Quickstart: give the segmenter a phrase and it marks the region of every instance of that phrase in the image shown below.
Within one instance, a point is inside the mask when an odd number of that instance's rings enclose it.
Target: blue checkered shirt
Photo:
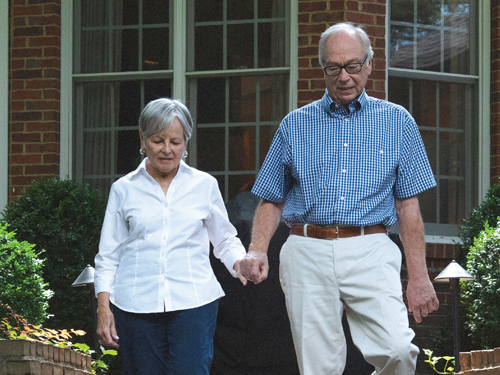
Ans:
[[[341,105],[333,101],[326,92],[322,99],[291,112],[284,119],[278,129],[252,191],[256,195],[266,200],[277,203],[285,202],[283,217],[288,224],[298,223],[351,225],[356,226],[382,224],[390,226],[397,222],[394,198],[410,198],[436,185],[418,128],[412,116],[401,106],[368,96],[364,91],[349,107],[351,114]]]

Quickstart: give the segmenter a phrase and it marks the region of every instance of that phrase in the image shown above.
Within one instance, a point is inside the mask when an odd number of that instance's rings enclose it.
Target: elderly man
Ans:
[[[403,301],[400,277],[401,253],[386,233],[397,221],[405,252],[409,279],[406,293],[409,309],[417,322],[440,306],[427,272],[424,231],[417,195],[436,185],[416,123],[409,113],[400,106],[368,96],[364,89],[371,71],[373,52],[367,35],[362,28],[349,23],[341,23],[331,27],[322,34],[319,46],[319,60],[323,68],[327,90],[323,98],[288,114],[280,125],[252,192],[262,199],[254,217],[252,240],[247,257],[252,259],[251,267],[242,272],[256,284],[267,278],[268,267],[266,251],[270,240],[282,216],[291,228],[290,235],[281,252],[280,279],[285,296],[301,375],[343,374],[346,351],[341,319],[345,308],[354,342],[379,375],[414,375],[418,348],[411,343],[415,333],[409,328],[407,309]]]

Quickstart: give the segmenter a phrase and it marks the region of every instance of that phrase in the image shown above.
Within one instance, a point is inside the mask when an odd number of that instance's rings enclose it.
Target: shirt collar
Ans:
[[[326,111],[333,114],[342,110],[344,107],[330,98],[327,88],[323,97],[321,100],[322,105]],[[349,106],[351,112],[360,111],[366,107],[368,100],[368,96],[364,89],[361,95],[351,102]]]
[[[193,175],[193,168],[188,165],[182,160],[181,160],[178,172],[176,173],[180,174],[183,174],[187,173],[188,174]],[[146,163],[149,163],[149,158],[145,157],[135,171],[131,172],[131,174],[136,174],[140,172],[145,173],[149,176],[149,174],[146,169]]]

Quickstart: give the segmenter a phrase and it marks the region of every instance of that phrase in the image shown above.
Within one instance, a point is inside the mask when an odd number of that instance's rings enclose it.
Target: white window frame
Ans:
[[[478,159],[478,203],[483,200],[490,186],[490,95],[490,59],[485,57],[490,55],[490,20],[491,0],[479,0],[478,3],[478,75],[473,78],[477,78],[478,92],[479,96],[478,99]],[[448,236],[426,235],[426,242],[431,243],[450,244],[461,243],[460,237]],[[386,58],[390,49],[390,0],[386,8]],[[387,59],[386,78],[386,100],[388,95],[389,68],[389,59]],[[391,68],[395,70],[402,70],[404,69]]]
[[[8,141],[9,137],[9,74],[8,70],[9,64],[9,53],[2,53],[0,56],[0,161],[0,209],[2,212],[8,202],[8,187],[9,175],[8,171],[9,163],[9,145]],[[0,51],[8,51],[9,45],[9,0],[0,0]]]
[[[72,159],[73,155],[73,136],[72,131],[73,123],[72,95],[73,89],[72,60],[73,14],[73,8],[72,1],[62,1],[61,6],[61,77],[60,126],[60,178],[73,177]],[[298,0],[290,0],[290,57],[289,80],[289,112],[297,107],[298,53]],[[187,6],[185,0],[174,0],[174,21],[173,30],[175,51],[186,51],[187,35]],[[174,63],[172,93],[172,97],[186,101],[187,89],[186,60],[186,54],[175,53],[174,58]]]

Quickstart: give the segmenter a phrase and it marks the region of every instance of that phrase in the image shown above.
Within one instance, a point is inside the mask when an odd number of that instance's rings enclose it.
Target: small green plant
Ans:
[[[466,325],[470,332],[470,336],[476,349],[490,349],[500,346],[500,232],[500,227],[490,227],[487,223],[485,229],[476,240],[471,248],[467,257],[467,271],[475,278],[473,280],[461,283],[462,293],[462,303],[464,304],[466,312]]]
[[[455,363],[455,359],[456,358],[447,356],[439,357],[433,356],[433,351],[428,349],[423,349],[424,353],[428,356],[428,359],[424,361],[429,364],[434,371],[438,374],[454,374]],[[443,368],[443,371],[439,371],[436,367],[439,361],[445,361]]]
[[[46,288],[48,284],[45,283],[42,277],[42,272],[43,260],[38,259],[43,250],[37,253],[34,249],[35,245],[31,244],[26,241],[19,242],[15,237],[15,232],[10,232],[7,230],[8,224],[0,224],[0,303],[8,305],[15,311],[36,324],[42,323],[49,315],[47,311],[49,305],[48,302],[52,295],[52,291]]]
[[[35,325],[29,324],[25,318],[13,312],[10,306],[0,305],[2,311],[6,311],[5,317],[0,322],[0,340],[11,339],[22,339],[42,342],[60,347],[64,347],[90,355],[95,352],[87,345],[80,343],[73,343],[69,341],[73,335],[78,336],[85,336],[86,331],[70,329],[69,331],[65,329],[59,330],[44,328],[40,325]],[[90,371],[95,374],[104,372],[109,369],[108,366],[102,359],[105,355],[117,356],[117,350],[104,350],[99,359],[91,359],[91,366]]]

